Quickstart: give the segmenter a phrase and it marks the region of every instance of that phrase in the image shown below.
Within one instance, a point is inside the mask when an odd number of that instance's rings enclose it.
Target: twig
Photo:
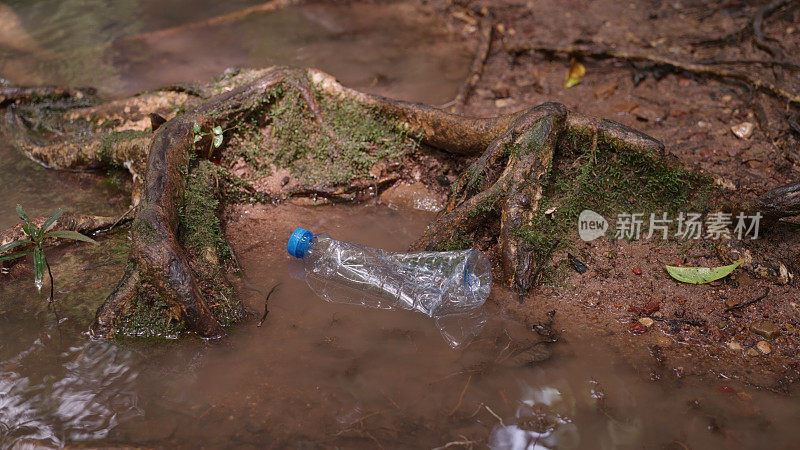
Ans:
[[[498,420],[501,425],[501,426],[505,427],[504,421],[503,421],[501,417],[497,414],[487,405],[483,404],[482,406],[492,415]]]
[[[738,310],[758,302],[762,300],[767,297],[770,291],[770,287],[767,287],[764,293],[760,296],[754,299],[732,306],[725,309],[725,312],[730,312],[736,310]]]
[[[466,104],[473,90],[482,77],[482,73],[490,52],[494,27],[493,15],[488,12],[481,22],[481,38],[471,66],[469,75],[461,86],[455,98],[446,105],[451,108],[452,112],[460,113],[463,108]]]
[[[470,375],[466,383],[459,396],[458,401],[454,408],[452,409],[448,415],[448,416],[452,416],[460,406],[461,404],[466,391],[470,383],[472,375]]]
[[[130,213],[138,208],[139,204],[137,203],[138,204],[132,206],[123,214],[111,225],[104,231],[109,231],[115,228],[118,224],[124,220],[126,220],[127,217]]]
[[[701,45],[712,46],[741,41],[748,33],[756,31],[756,21],[758,21],[758,33],[763,40],[761,33],[761,24],[764,19],[768,17],[778,9],[788,2],[788,0],[776,0],[760,9],[752,16],[748,20],[746,24],[736,31],[730,33],[722,37],[703,41],[695,42],[694,45]]]
[[[781,58],[782,56],[782,51],[778,48],[774,47],[767,43],[762,32],[762,25],[764,18],[772,14],[776,10],[780,8],[789,2],[789,0],[775,0],[764,8],[760,9],[755,15],[752,22],[752,26],[754,35],[754,42],[755,46],[770,54],[771,56]]]
[[[352,202],[358,194],[367,190],[373,188],[379,191],[399,179],[399,175],[391,175],[384,178],[368,183],[358,183],[339,188],[313,187],[299,187],[291,190],[285,194],[285,198],[298,197],[320,197],[325,198],[334,202],[339,202],[343,203]]]
[[[472,448],[474,444],[478,444],[478,441],[474,441],[467,439],[465,436],[461,435],[462,440],[449,442],[439,447],[434,448],[433,450],[442,450],[454,446],[464,446]]]
[[[269,312],[268,307],[268,301],[273,292],[279,287],[281,283],[277,283],[277,284],[273,286],[267,294],[265,299],[264,306],[264,312],[257,326],[261,327],[267,316]]]
[[[706,59],[704,60],[698,61],[698,64],[711,65],[734,65],[738,64],[745,65],[753,65],[778,66],[798,70],[800,70],[800,64],[788,61],[776,60],[739,59],[727,60]]]
[[[514,54],[520,54],[526,52],[534,52],[549,53],[598,58],[617,58],[632,61],[648,62],[672,67],[687,72],[723,79],[734,79],[746,83],[756,90],[760,90],[787,101],[800,104],[800,93],[794,93],[772,83],[742,72],[720,68],[693,62],[682,62],[670,58],[654,55],[630,53],[616,50],[582,45],[566,46],[531,45],[531,46],[506,47],[507,52]]]

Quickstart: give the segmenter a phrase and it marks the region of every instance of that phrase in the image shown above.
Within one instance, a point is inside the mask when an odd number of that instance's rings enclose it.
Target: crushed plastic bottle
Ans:
[[[419,252],[403,253],[387,251],[356,243],[335,240],[325,233],[316,235],[299,227],[292,234],[287,244],[288,253],[302,261],[306,282],[317,295],[329,302],[354,304],[384,309],[408,309],[436,318],[441,332],[451,346],[456,347],[475,335],[486,320],[486,314],[480,309],[491,291],[491,268],[489,260],[481,251],[474,249],[440,252]]]

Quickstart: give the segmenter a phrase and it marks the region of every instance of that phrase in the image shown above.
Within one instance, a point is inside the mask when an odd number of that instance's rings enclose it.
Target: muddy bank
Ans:
[[[567,9],[562,2],[538,2],[534,5],[499,2],[468,2],[455,5],[438,5],[437,13],[465,35],[476,32],[482,6],[491,10],[497,25],[483,75],[466,107],[468,114],[487,115],[508,112],[547,101],[559,101],[578,111],[618,121],[661,139],[669,153],[729,180],[736,189],[729,195],[746,199],[755,192],[800,178],[797,137],[790,129],[785,102],[738,85],[685,72],[664,70],[644,63],[611,58],[579,58],[587,70],[579,85],[568,89],[563,86],[570,62],[567,54],[510,50],[545,45],[566,47],[574,43],[586,43],[630,53],[660,55],[688,61],[770,59],[745,36],[743,45],[707,47],[696,42],[725,34],[745,24],[762,5],[719,6],[709,9],[703,2],[678,4],[575,2]],[[723,264],[710,241],[666,244],[656,239],[633,242],[603,238],[587,244],[575,238],[566,250],[556,251],[543,284],[519,303],[515,294],[497,289],[492,297],[502,310],[531,324],[553,308],[559,312],[555,323],[569,334],[597,337],[622,354],[653,357],[652,365],[641,367],[644,379],[678,378],[695,373],[722,382],[730,377],[780,392],[791,391],[798,377],[799,360],[797,355],[800,293],[795,282],[780,287],[739,271],[722,282],[699,286],[680,285],[665,272],[664,265],[714,266]],[[800,242],[796,226],[789,224],[753,243],[755,249],[780,249],[770,253],[796,273]],[[785,55],[797,54],[797,44],[795,24],[800,10],[785,7],[764,23],[764,33],[777,38]],[[797,90],[795,71],[756,66],[734,67]],[[745,139],[736,136],[730,128],[745,122],[753,123],[755,131]],[[589,271],[580,276],[567,259],[568,251],[588,266]],[[726,312],[731,307],[761,297],[769,287],[769,294],[754,305]],[[655,324],[645,328],[637,320],[650,315]]]

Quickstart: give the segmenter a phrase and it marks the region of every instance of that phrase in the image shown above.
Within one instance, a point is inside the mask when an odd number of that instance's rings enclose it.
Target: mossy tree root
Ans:
[[[196,123],[205,131],[215,126],[230,127],[262,108],[270,90],[279,84],[291,86],[301,92],[314,116],[322,120],[310,82],[303,72],[278,67],[257,81],[211,99],[196,108],[161,125],[153,135],[147,162],[143,197],[132,227],[131,251],[126,273],[115,290],[98,310],[92,330],[94,335],[106,337],[114,335],[120,319],[131,312],[140,298],[160,299],[189,329],[206,338],[219,338],[225,336],[224,328],[207,303],[191,261],[192,256],[179,236],[181,221],[180,212],[184,204],[187,187],[187,176],[193,156],[208,146],[194,141],[194,127]]]
[[[363,93],[342,86],[331,76],[313,69],[299,70],[278,67],[265,70],[232,90],[208,99],[157,127],[149,143],[149,153],[143,166],[144,180],[141,199],[132,228],[131,250],[125,275],[97,313],[92,329],[96,336],[113,336],[143,301],[158,305],[161,310],[204,338],[217,338],[226,334],[211,291],[220,291],[219,285],[209,287],[209,278],[219,280],[219,262],[201,248],[199,252],[186,234],[185,212],[189,193],[203,191],[195,183],[197,171],[212,164],[199,162],[210,148],[207,138],[195,143],[195,124],[205,132],[216,126],[227,129],[267,111],[276,91],[295,90],[318,125],[332,139],[334,152],[348,141],[329,123],[317,102],[320,97],[359,104],[373,113],[391,119],[424,144],[453,154],[477,157],[457,181],[444,211],[412,248],[432,250],[451,247],[487,221],[499,222],[498,240],[506,282],[521,293],[530,288],[535,251],[523,233],[538,221],[554,169],[561,151],[579,146],[581,158],[599,159],[610,154],[619,156],[617,164],[646,164],[651,170],[639,176],[666,174],[665,183],[682,192],[688,188],[679,184],[686,178],[711,185],[711,178],[683,167],[675,158],[665,155],[663,145],[655,139],[617,123],[583,116],[557,103],[547,103],[518,113],[488,118],[468,118],[422,104],[410,103]],[[771,220],[800,213],[800,183],[768,192],[755,202],[727,204],[731,211],[752,210],[768,211]],[[344,198],[349,192],[313,187],[305,190]],[[657,200],[668,202],[662,189],[655,189]],[[241,314],[241,307],[227,309],[227,316]],[[646,179],[647,186],[660,183],[662,178]],[[219,231],[214,239],[225,241]],[[217,202],[207,202],[208,210]]]

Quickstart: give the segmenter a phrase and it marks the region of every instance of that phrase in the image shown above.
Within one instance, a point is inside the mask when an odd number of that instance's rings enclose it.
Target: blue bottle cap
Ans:
[[[287,243],[287,250],[289,254],[297,258],[303,258],[306,252],[311,245],[311,241],[313,237],[313,233],[303,228],[298,228],[293,231]]]

